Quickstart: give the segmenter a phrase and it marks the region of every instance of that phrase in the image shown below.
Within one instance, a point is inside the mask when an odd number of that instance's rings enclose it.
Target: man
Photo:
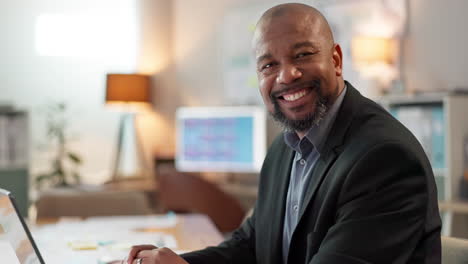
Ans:
[[[315,8],[301,4],[283,4],[270,9],[260,19],[253,39],[260,90],[267,109],[285,128],[284,135],[277,138],[270,148],[262,168],[258,198],[253,215],[229,239],[218,246],[178,256],[168,249],[157,249],[152,246],[135,246],[129,256],[130,263],[240,263],[278,264],[283,263],[440,263],[440,223],[434,179],[430,165],[420,145],[409,131],[378,105],[364,97],[350,84],[344,81],[342,75],[342,52],[340,46],[334,43],[332,33],[326,20]]]

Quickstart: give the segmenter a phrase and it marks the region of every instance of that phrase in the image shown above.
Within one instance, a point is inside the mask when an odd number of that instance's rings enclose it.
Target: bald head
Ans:
[[[327,45],[332,46],[334,43],[333,35],[330,27],[326,19],[321,12],[316,9],[315,8],[305,4],[295,3],[288,3],[275,6],[269,9],[262,15],[257,24],[253,40],[254,47],[259,38],[265,33],[274,29],[279,24],[286,24],[295,25],[301,27],[305,27],[316,32],[318,37],[320,37]]]
[[[266,106],[273,117],[288,129],[296,131],[300,137],[304,136],[306,131],[313,125],[318,125],[326,114],[329,107],[336,99],[343,89],[344,83],[342,76],[342,54],[340,46],[334,43],[332,32],[328,23],[322,14],[316,9],[310,6],[302,4],[282,4],[267,10],[260,19],[255,30],[253,45],[260,91]]]

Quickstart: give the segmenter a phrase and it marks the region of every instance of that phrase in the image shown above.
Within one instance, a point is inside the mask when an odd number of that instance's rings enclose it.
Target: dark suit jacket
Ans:
[[[289,264],[308,263],[356,264],[361,263],[440,263],[441,253],[440,235],[441,223],[438,209],[435,183],[431,167],[423,150],[412,134],[380,106],[364,97],[347,82],[347,92],[325,145],[325,150],[314,167],[297,226],[292,236],[288,260]],[[217,246],[182,255],[191,264],[245,263],[282,264],[282,238],[286,196],[294,152],[283,141],[283,137],[279,136],[270,147],[261,172],[258,198],[253,215],[233,234],[232,238]]]

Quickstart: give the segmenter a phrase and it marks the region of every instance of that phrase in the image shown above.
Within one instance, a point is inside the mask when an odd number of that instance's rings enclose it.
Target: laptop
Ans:
[[[13,197],[10,192],[0,189],[0,249],[1,263],[18,264],[45,264],[26,224],[20,214],[14,198]]]

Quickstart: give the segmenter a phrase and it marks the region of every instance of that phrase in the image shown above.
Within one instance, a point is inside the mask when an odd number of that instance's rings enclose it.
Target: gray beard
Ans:
[[[316,103],[315,111],[310,114],[303,119],[299,120],[292,120],[287,118],[285,114],[281,110],[277,98],[272,98],[274,106],[274,112],[270,114],[276,122],[277,122],[282,126],[285,131],[291,131],[305,132],[309,130],[313,126],[319,126],[321,122],[327,113],[329,108],[328,105],[328,100],[320,95]]]

